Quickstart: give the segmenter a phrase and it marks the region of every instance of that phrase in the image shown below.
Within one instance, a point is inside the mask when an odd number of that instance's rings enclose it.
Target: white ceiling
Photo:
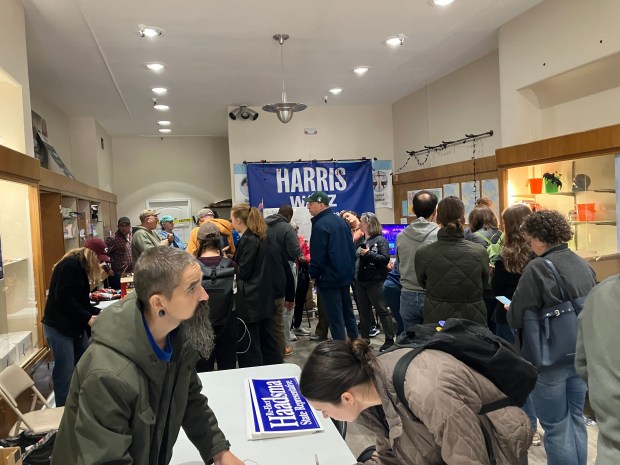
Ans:
[[[390,104],[445,75],[497,49],[497,28],[542,0],[457,0],[448,7],[431,6],[428,0],[228,0],[21,0],[25,8],[30,85],[70,117],[95,117],[111,136],[158,135],[156,122],[159,118],[173,121],[173,135],[227,135],[227,106],[243,104],[257,107],[280,101],[281,86],[279,45],[271,36],[276,33],[287,33],[292,37],[284,45],[285,80],[289,101],[324,106],[323,97],[330,87],[343,87],[341,96],[329,98],[327,105]],[[162,84],[171,90],[158,101],[171,105],[170,111],[164,113],[153,110],[151,87]],[[138,23],[164,28],[165,34],[157,39],[140,38],[136,31]],[[409,37],[402,47],[392,48],[382,44],[383,39],[400,33]],[[155,74],[143,66],[148,61],[163,61],[168,67],[163,73]],[[358,77],[350,70],[359,64],[373,67],[364,77]],[[260,117],[277,117],[260,111]]]

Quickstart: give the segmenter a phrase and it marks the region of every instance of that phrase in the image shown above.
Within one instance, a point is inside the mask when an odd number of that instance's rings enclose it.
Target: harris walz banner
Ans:
[[[375,211],[373,187],[372,165],[370,160],[359,161],[268,163],[251,163],[247,165],[250,205],[259,208],[276,208],[286,204],[296,207],[301,207],[305,205],[303,199],[315,191],[324,191],[330,197],[330,206],[336,211],[345,210],[352,210],[359,213]]]

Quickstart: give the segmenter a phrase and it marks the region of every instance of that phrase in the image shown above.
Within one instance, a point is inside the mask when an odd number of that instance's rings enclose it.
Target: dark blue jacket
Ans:
[[[318,287],[329,288],[345,287],[352,283],[355,271],[355,252],[350,228],[344,220],[328,208],[312,218],[312,232],[310,242],[311,259],[308,272],[315,281]]]

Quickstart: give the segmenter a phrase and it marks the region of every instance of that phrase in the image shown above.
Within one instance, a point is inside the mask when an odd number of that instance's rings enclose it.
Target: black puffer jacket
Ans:
[[[356,279],[359,281],[385,281],[388,273],[387,266],[390,258],[389,251],[389,245],[386,239],[379,234],[368,239],[359,246],[356,250]],[[361,245],[366,245],[368,251],[365,255],[361,255]]]
[[[486,308],[483,298],[484,289],[489,287],[488,255],[485,249],[471,242],[464,239],[462,231],[450,232],[443,228],[438,231],[438,241],[420,249],[415,256],[415,269],[419,283],[425,288],[427,293],[424,308],[424,323],[433,323],[450,318],[464,318],[485,326],[487,325]]]

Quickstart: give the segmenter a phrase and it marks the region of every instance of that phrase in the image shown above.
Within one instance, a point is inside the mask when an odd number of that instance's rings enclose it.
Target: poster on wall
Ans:
[[[48,134],[47,129],[47,125],[45,119],[33,111],[31,111],[32,121],[32,130],[35,158],[39,160],[41,164],[41,167],[48,169],[49,167],[49,159],[47,151],[39,139],[47,141]]]
[[[413,199],[415,195],[420,190],[413,190],[411,191],[407,191],[407,216],[416,216],[413,212]]]
[[[444,198],[450,196],[460,197],[460,184],[458,183],[450,183],[448,184],[444,184],[443,187],[443,194]]]
[[[233,164],[233,181],[234,185],[233,194],[233,205],[240,204],[249,204],[249,193],[247,173],[247,165],[242,163],[240,164]]]
[[[48,143],[39,133],[37,137],[46,154],[53,159],[57,166],[59,167],[63,174],[72,179],[76,179],[69,169],[65,164],[58,153],[56,151],[53,146]]]
[[[461,199],[463,202],[465,209],[465,216],[466,222],[470,213],[474,207],[476,201],[480,196],[480,181],[471,181],[466,182],[461,182]]]
[[[296,207],[305,207],[304,198],[316,191],[324,191],[328,196],[329,204],[335,211],[344,210],[353,210],[359,213],[375,211],[371,160],[345,162],[343,161],[327,162],[314,161],[308,162],[268,163],[247,163],[247,174],[250,205],[259,208],[274,208],[286,204]]]
[[[438,204],[442,199],[443,197],[443,190],[440,186],[440,188],[430,188],[424,189],[427,191],[432,193],[436,195]]]
[[[299,228],[298,233],[300,235],[305,239],[309,241],[311,234],[312,225],[311,220],[312,216],[306,207],[293,207],[293,219]],[[262,211],[265,218],[269,216],[278,212],[279,208],[266,208]]]
[[[392,208],[393,206],[392,166],[392,160],[374,160],[372,163],[373,187],[374,193],[375,208]]]
[[[498,178],[492,179],[486,179],[481,181],[481,196],[489,199],[492,203],[491,208],[497,217],[498,219],[500,214],[499,209],[499,191]]]

